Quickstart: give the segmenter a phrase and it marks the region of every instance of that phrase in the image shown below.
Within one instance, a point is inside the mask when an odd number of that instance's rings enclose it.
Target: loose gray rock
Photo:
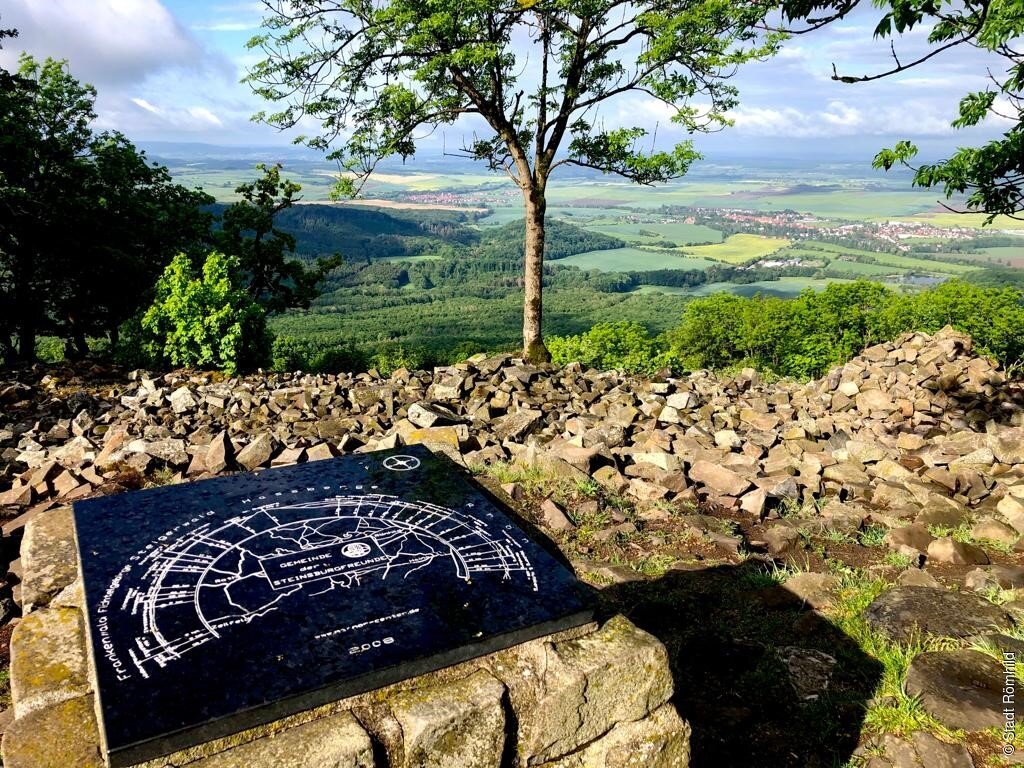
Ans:
[[[233,459],[233,447],[226,431],[221,431],[211,440],[204,458],[205,471],[215,474],[219,473],[227,469]]]
[[[891,530],[885,535],[885,542],[891,550],[902,551],[902,547],[908,547],[920,553],[926,553],[929,546],[935,539],[924,525],[916,523]]]
[[[823,609],[832,604],[832,592],[838,584],[838,578],[830,574],[811,572],[801,572],[788,577],[783,585],[784,589],[792,593],[803,603],[816,610]]]
[[[865,610],[865,618],[873,628],[884,633],[895,641],[909,641],[915,632],[940,637],[965,638],[988,631],[1011,628],[1012,622],[1006,612],[979,596],[969,593],[958,593],[939,588],[900,586],[883,593]]]
[[[751,487],[752,483],[731,469],[713,463],[709,461],[702,460],[697,462],[690,468],[689,477],[693,480],[701,483],[721,493],[731,496],[738,496]]]
[[[551,499],[545,499],[541,505],[539,511],[539,516],[544,525],[556,531],[571,530],[576,527],[558,504]]]
[[[934,540],[928,547],[927,554],[930,560],[941,563],[950,563],[960,565],[987,565],[990,561],[986,553],[980,548],[971,544],[956,541],[949,536]]]
[[[800,548],[801,536],[799,532],[795,527],[784,524],[778,524],[766,530],[764,534],[764,540],[769,553],[774,557],[781,558],[796,551]]]
[[[814,701],[826,692],[837,662],[836,658],[818,650],[792,646],[785,646],[777,650],[777,656],[787,669],[791,685],[799,698],[805,701]]]
[[[1004,667],[988,655],[975,650],[955,650],[920,654],[912,661],[907,673],[905,688],[908,696],[920,696],[923,708],[946,726],[973,732],[1000,726],[1004,723],[1002,696]]]
[[[264,432],[258,435],[246,445],[237,455],[237,463],[249,470],[254,470],[266,464],[270,459],[273,452],[273,441],[268,433]]]
[[[878,745],[882,754],[874,757],[867,763],[867,768],[975,768],[969,752],[963,744],[949,744],[941,741],[927,731],[918,731],[905,740],[890,734],[882,736]]]

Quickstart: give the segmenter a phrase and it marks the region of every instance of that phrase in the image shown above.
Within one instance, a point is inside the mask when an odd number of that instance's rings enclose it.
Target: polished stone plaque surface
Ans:
[[[589,621],[591,613],[585,591],[567,567],[527,535],[506,509],[449,460],[415,446],[76,502],[75,521],[86,594],[88,632],[97,673],[103,736],[112,767],[125,766]]]

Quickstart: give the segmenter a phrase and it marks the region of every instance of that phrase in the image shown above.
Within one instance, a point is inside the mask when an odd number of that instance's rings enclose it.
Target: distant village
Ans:
[[[856,221],[835,219],[792,210],[766,211],[736,208],[664,206],[659,210],[643,210],[617,205],[615,200],[579,199],[566,204],[581,208],[619,208],[623,212],[616,220],[630,224],[701,224],[723,232],[727,235],[739,232],[785,238],[792,241],[825,241],[864,251],[879,253],[933,253],[955,258],[959,252],[970,251],[979,238],[1009,237],[1024,244],[1020,231],[986,229],[983,234],[977,228],[939,225],[921,220]],[[520,200],[519,190],[506,185],[486,185],[474,189],[399,192],[393,195],[397,200],[415,204],[474,208],[514,207]],[[784,256],[778,255],[750,265],[760,268],[815,267],[826,263],[802,256]]]
[[[889,244],[901,251],[911,250],[907,241],[918,240],[964,241],[977,238],[977,230],[969,227],[939,227],[923,221],[892,220],[884,222],[865,221],[837,224],[810,214],[792,211],[766,212],[737,209],[697,209],[706,214],[713,214],[727,220],[745,225],[745,231],[752,231],[777,232],[784,229],[792,239],[819,239],[826,237],[859,240],[874,240]],[[942,251],[943,242],[934,242],[935,250]]]

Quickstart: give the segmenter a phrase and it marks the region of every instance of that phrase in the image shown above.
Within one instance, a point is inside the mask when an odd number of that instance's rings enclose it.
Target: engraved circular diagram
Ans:
[[[126,591],[122,604],[140,627],[129,653],[136,669],[145,677],[154,666],[165,667],[183,654],[218,639],[230,627],[254,622],[285,605],[289,598],[302,590],[306,599],[341,589],[357,589],[368,580],[407,579],[426,568],[448,568],[464,582],[472,582],[473,574],[496,573],[504,580],[522,579],[528,588],[537,589],[536,573],[521,545],[505,527],[489,526],[473,515],[429,503],[405,501],[393,496],[370,494],[256,508],[228,520],[201,524],[178,536],[167,535],[142,559],[143,573],[120,586]]]

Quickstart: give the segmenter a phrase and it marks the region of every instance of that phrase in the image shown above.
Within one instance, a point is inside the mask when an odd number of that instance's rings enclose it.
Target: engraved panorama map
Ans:
[[[511,517],[446,459],[413,447],[96,499],[74,505],[106,740],[113,765],[128,764],[401,679],[587,621],[586,602],[570,571],[528,537]]]

